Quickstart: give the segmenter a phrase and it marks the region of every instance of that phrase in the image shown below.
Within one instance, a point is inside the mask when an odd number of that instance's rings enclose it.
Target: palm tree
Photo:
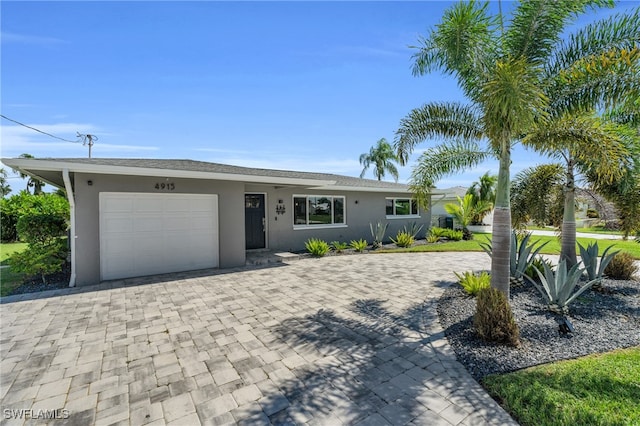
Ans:
[[[477,205],[481,203],[487,203],[490,207],[487,209],[478,209],[471,220],[471,224],[482,224],[483,219],[490,211],[493,207],[496,197],[495,188],[497,181],[497,175],[491,175],[490,172],[487,172],[481,176],[477,182],[473,182],[466,193],[472,195],[473,199],[473,204]]]
[[[376,178],[380,181],[387,171],[393,176],[396,182],[398,181],[399,175],[397,168],[393,163],[398,161],[398,158],[394,150],[384,137],[378,141],[376,145],[370,149],[369,153],[364,153],[360,156],[359,160],[363,168],[360,178],[363,178],[366,172],[371,165],[374,165],[373,173]]]
[[[0,168],[0,193],[2,197],[8,195],[11,191],[10,185],[7,182],[7,173],[4,168]]]
[[[463,198],[457,197],[459,203],[447,203],[444,207],[447,212],[448,213],[454,216],[458,223],[466,230],[468,226],[472,223],[473,218],[486,213],[492,208],[492,204],[490,202],[483,200],[475,202],[472,194],[466,194]]]
[[[445,138],[444,142],[425,151],[412,172],[411,185],[420,200],[424,200],[431,186],[442,176],[478,165],[491,156],[498,159],[499,167],[493,223],[491,285],[509,296],[509,268],[511,229],[510,198],[510,174],[511,148],[534,127],[543,127],[548,118],[550,104],[566,105],[580,90],[594,99],[601,99],[606,95],[621,94],[618,87],[612,87],[618,80],[601,76],[594,85],[588,78],[581,79],[582,84],[564,91],[560,80],[579,66],[587,68],[589,58],[617,49],[633,48],[637,36],[631,18],[611,31],[611,25],[602,24],[594,28],[602,31],[583,31],[568,44],[561,43],[560,38],[566,26],[589,7],[600,7],[604,2],[595,0],[550,2],[542,0],[523,0],[514,11],[510,22],[505,24],[502,14],[490,17],[487,11],[488,3],[460,2],[446,11],[440,24],[422,39],[415,55],[414,74],[421,75],[438,69],[455,76],[469,103],[433,102],[411,111],[401,122],[396,134],[395,147],[402,162],[406,162],[415,145],[433,137]],[[552,79],[557,85],[558,98],[550,98],[545,87]],[[582,42],[581,49],[574,48]]]
[[[512,224],[514,228],[523,228],[527,222],[531,221],[538,226],[545,226],[551,224],[555,226],[560,226],[562,219],[562,210],[564,205],[563,184],[565,174],[562,164],[543,164],[534,167],[530,167],[521,171],[515,175],[511,183],[511,196]]]
[[[42,189],[45,185],[45,183],[26,174],[18,170],[13,170],[18,172],[21,179],[28,178],[27,183],[26,191],[29,192],[29,188],[33,188],[33,195],[37,195],[42,194],[43,190]],[[35,158],[32,154],[24,153],[19,156],[19,158]]]

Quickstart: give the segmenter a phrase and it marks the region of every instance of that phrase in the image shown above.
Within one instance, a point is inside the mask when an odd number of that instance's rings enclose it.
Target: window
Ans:
[[[345,215],[344,211],[345,201],[345,197],[341,196],[312,196],[294,195],[294,226],[320,226],[345,225]]]
[[[418,204],[415,199],[399,198],[386,198],[386,216],[418,216]]]

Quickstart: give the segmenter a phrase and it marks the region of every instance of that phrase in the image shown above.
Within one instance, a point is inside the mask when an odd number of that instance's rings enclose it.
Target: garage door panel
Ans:
[[[100,222],[101,276],[103,280],[215,267],[218,267],[218,204],[216,195],[186,194],[110,193],[100,193]]]

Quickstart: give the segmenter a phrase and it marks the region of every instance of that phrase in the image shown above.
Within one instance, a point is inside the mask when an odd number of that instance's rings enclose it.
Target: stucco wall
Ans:
[[[150,177],[82,174],[78,173],[74,177],[74,188],[76,200],[76,285],[89,285],[98,283],[100,279],[99,203],[99,192],[143,192],[156,193],[155,184],[165,179]],[[219,261],[221,269],[245,264],[244,218],[244,184],[237,182],[196,180],[192,179],[170,179],[176,185],[172,193],[217,194],[219,207]],[[90,180],[92,185],[87,184]]]
[[[325,190],[321,191],[287,187],[277,189],[272,186],[252,185],[247,185],[245,189],[246,193],[266,193],[267,247],[273,250],[292,251],[304,250],[304,243],[310,238],[319,238],[328,242],[335,241],[349,242],[350,240],[364,238],[371,244],[372,239],[369,224],[375,224],[379,221],[389,224],[385,240],[394,237],[399,229],[412,222],[424,225],[420,235],[424,235],[430,221],[430,211],[419,208],[419,218],[385,219],[386,197],[409,198],[407,193],[380,193]],[[345,208],[346,226],[332,227],[311,227],[303,229],[294,229],[293,222],[293,195],[310,195],[345,196]],[[281,199],[285,208],[285,214],[276,214],[276,207]]]

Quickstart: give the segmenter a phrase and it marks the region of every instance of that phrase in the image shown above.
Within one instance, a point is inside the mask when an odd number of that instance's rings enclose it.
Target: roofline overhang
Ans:
[[[255,183],[281,185],[291,185],[315,187],[333,186],[336,180],[327,180],[264,176],[241,174],[195,171],[168,169],[134,167],[79,163],[38,159],[3,158],[1,162],[8,166],[27,173],[33,170],[54,171],[62,172],[65,168],[74,173],[94,173],[116,175],[149,176],[160,177],[200,179],[230,181],[240,181],[250,183]]]

